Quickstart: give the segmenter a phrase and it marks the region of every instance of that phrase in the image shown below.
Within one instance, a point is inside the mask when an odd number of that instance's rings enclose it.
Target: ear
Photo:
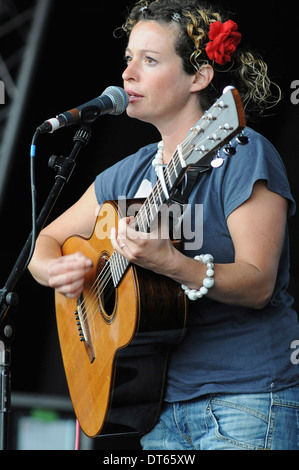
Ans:
[[[191,87],[191,91],[193,92],[197,92],[206,88],[210,84],[214,77],[214,70],[211,65],[207,64],[205,64],[200,68],[194,76],[194,78]]]

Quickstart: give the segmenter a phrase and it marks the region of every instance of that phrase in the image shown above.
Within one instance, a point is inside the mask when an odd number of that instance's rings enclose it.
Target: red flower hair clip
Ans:
[[[206,52],[210,60],[214,60],[218,65],[223,65],[231,61],[232,57],[235,53],[237,47],[241,40],[241,34],[237,30],[238,26],[233,20],[229,20],[222,24],[220,21],[213,22],[210,26],[210,30],[209,35],[210,41],[206,47]]]

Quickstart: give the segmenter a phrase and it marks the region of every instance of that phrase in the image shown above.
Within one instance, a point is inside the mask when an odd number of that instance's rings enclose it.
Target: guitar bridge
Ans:
[[[79,337],[81,342],[84,342],[87,354],[91,363],[94,361],[95,357],[94,349],[93,349],[90,332],[86,314],[84,316],[84,299],[82,294],[77,301],[77,309],[75,312],[75,320],[76,320]]]

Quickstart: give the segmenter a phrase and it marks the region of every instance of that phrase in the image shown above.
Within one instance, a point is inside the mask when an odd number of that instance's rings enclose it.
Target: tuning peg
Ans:
[[[212,168],[219,168],[223,165],[224,161],[225,160],[221,157],[220,156],[220,152],[218,151],[214,158],[212,160],[210,164]]]
[[[235,147],[232,147],[231,144],[228,144],[224,149],[224,153],[228,156],[234,156],[236,154],[236,150]]]
[[[211,164],[212,168],[219,168],[223,165],[224,161],[224,159],[220,157],[216,157],[211,161],[210,166]]]
[[[249,141],[249,138],[242,133],[236,138],[237,143],[241,145],[247,145]]]

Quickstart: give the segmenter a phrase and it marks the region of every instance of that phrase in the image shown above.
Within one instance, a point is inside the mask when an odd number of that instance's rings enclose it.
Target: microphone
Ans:
[[[59,129],[59,128],[74,124],[80,121],[86,123],[90,123],[96,120],[100,115],[107,114],[118,115],[123,113],[129,104],[129,97],[127,93],[122,87],[110,86],[105,89],[102,95],[82,105],[67,111],[53,118],[47,120],[36,129],[41,133],[52,133]]]

